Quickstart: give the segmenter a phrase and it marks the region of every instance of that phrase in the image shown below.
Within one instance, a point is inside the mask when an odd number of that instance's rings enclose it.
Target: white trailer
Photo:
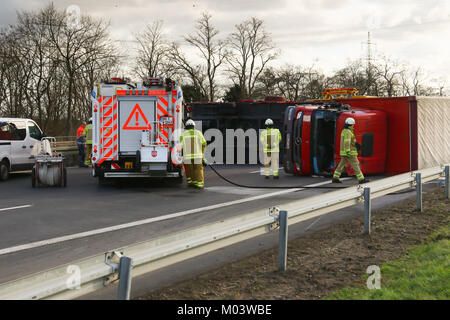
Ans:
[[[113,79],[95,84],[92,94],[92,152],[93,176],[102,180],[106,178],[169,178],[182,179],[181,152],[179,140],[183,125],[183,94],[181,88],[169,79],[152,78],[136,84],[130,84],[119,78],[111,78]]]

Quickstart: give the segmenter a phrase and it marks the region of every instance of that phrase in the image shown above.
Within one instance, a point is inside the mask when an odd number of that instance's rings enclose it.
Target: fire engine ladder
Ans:
[[[99,163],[101,163],[104,161],[117,159],[118,151],[118,115],[117,100],[115,96],[111,97],[104,97],[100,109],[100,153],[101,155]]]

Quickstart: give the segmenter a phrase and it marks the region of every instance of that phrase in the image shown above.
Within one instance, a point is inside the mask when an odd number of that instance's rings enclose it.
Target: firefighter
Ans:
[[[87,167],[84,161],[85,161],[85,138],[83,134],[84,131],[86,126],[86,122],[84,120],[78,129],[77,128],[76,142],[78,147],[79,153],[78,159],[79,167]]]
[[[189,186],[200,189],[204,189],[204,180],[203,165],[206,163],[204,159],[204,151],[206,147],[206,141],[203,135],[200,131],[195,129],[195,122],[189,118],[185,125],[185,129],[180,138],[183,155],[183,162],[186,174],[187,181]]]
[[[353,134],[355,122],[354,118],[350,117],[345,120],[344,128],[341,133],[340,148],[340,152],[341,160],[336,169],[333,176],[332,183],[342,183],[339,179],[341,174],[345,167],[348,162],[355,172],[359,184],[369,182],[369,180],[365,178],[360,168],[360,165],[357,157],[360,146],[356,141],[354,133]]]
[[[263,130],[260,135],[260,142],[263,146],[264,158],[264,171],[265,179],[270,179],[270,165],[271,167],[274,180],[279,178],[278,172],[279,166],[279,145],[281,141],[281,133],[277,128],[273,128],[273,120],[267,119],[265,122],[266,129]]]
[[[85,128],[83,132],[83,135],[85,139],[86,147],[85,161],[85,165],[88,166],[91,164],[92,148],[92,118],[90,118],[88,124]]]

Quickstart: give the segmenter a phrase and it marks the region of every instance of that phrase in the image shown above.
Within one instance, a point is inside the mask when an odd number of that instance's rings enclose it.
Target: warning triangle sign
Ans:
[[[131,112],[124,125],[122,128],[124,130],[144,130],[151,129],[151,125],[149,124],[147,119],[141,109],[139,105],[137,103]]]

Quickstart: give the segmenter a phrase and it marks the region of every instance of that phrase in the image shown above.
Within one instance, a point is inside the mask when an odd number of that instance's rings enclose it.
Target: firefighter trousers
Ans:
[[[264,172],[265,176],[270,176],[270,171],[272,170],[273,177],[274,176],[278,176],[279,164],[279,152],[264,152]]]
[[[184,167],[188,184],[194,186],[198,188],[203,188],[204,186],[204,176],[202,159],[188,159],[184,160]]]
[[[336,169],[333,176],[334,179],[339,179],[341,175],[342,172],[347,164],[349,162],[352,168],[355,172],[357,180],[360,181],[364,179],[364,176],[360,168],[360,165],[357,156],[343,156],[342,155],[341,160]]]
[[[86,144],[85,162],[86,165],[90,165],[91,164],[92,150],[92,144]]]

